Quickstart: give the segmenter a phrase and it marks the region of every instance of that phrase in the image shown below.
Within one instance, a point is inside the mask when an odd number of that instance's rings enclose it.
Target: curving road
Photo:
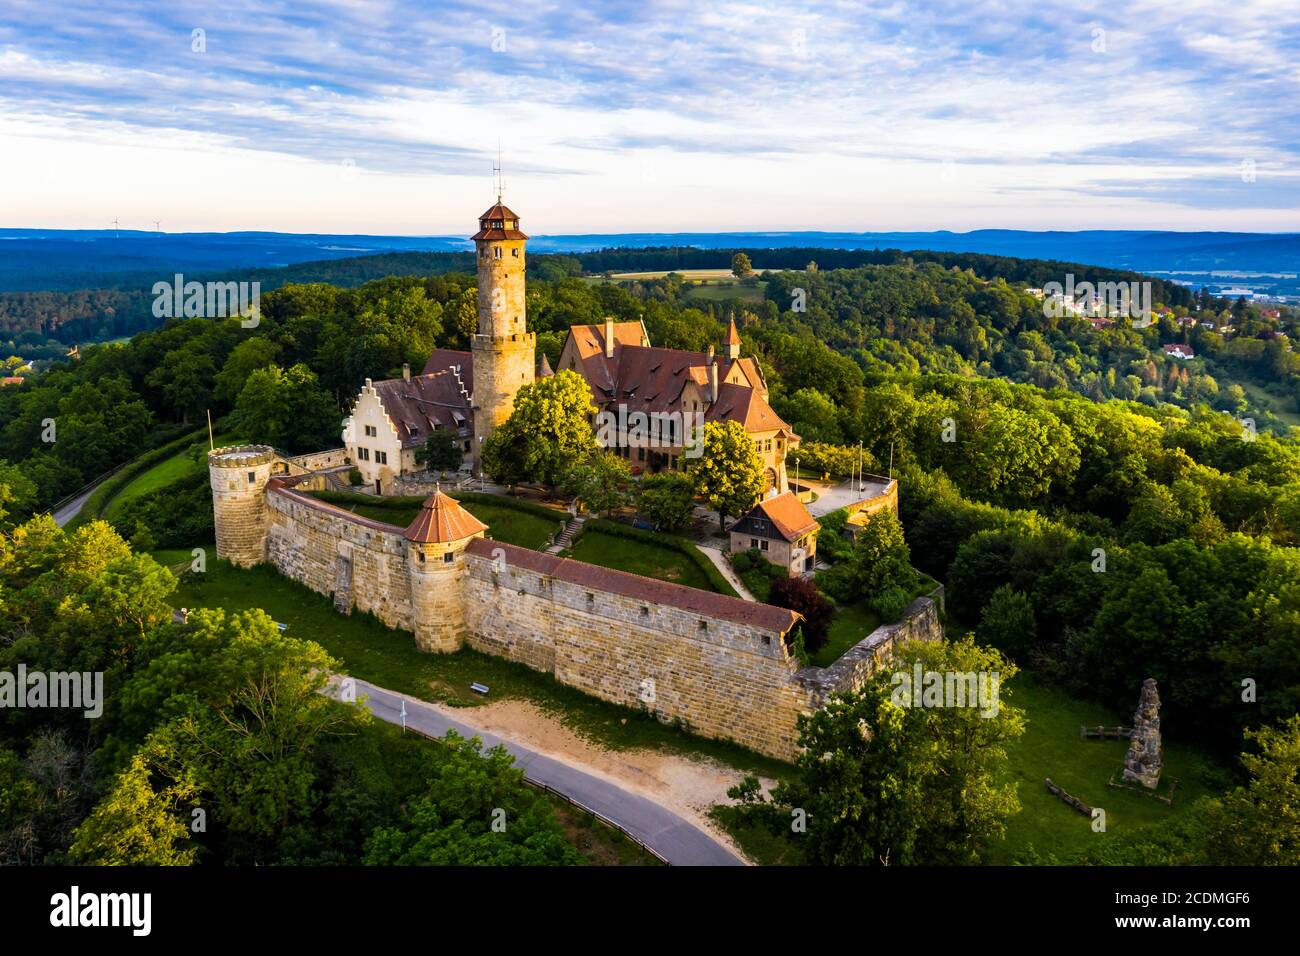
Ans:
[[[406,726],[438,738],[452,728],[465,737],[479,736],[487,748],[501,743],[513,757],[529,781],[545,785],[619,825],[672,865],[719,866],[745,865],[740,859],[708,833],[649,799],[552,757],[545,756],[514,742],[450,718],[423,701],[355,679],[358,700],[364,695],[367,708],[382,720],[400,725],[402,702],[406,705]]]

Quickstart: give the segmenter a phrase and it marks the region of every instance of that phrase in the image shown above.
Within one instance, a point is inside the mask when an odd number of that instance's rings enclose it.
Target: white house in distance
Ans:
[[[1182,360],[1189,360],[1195,357],[1194,349],[1189,345],[1177,343],[1163,345],[1163,350],[1166,355],[1172,358],[1176,358]]]

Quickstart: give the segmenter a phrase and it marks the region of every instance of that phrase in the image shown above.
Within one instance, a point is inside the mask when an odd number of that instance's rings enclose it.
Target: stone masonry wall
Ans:
[[[322,594],[345,594],[346,604],[372,613],[391,627],[417,632],[417,643],[426,650],[454,650],[454,636],[461,633],[470,647],[526,665],[593,696],[629,707],[644,707],[666,722],[679,720],[700,735],[733,741],[758,752],[790,761],[796,756],[796,717],[820,706],[831,692],[857,689],[898,641],[937,638],[942,634],[934,601],[924,597],[913,602],[901,623],[879,627],[829,668],[800,668],[787,653],[779,632],[593,588],[479,554],[461,551],[455,560],[456,586],[438,594],[413,594],[411,580],[434,582],[425,574],[409,572],[410,547],[397,528],[336,510],[285,488],[271,488],[268,493],[268,560],[284,574]],[[420,624],[412,609],[416,604],[438,620]],[[463,624],[447,604],[457,589]],[[439,562],[426,571],[443,572]]]
[[[795,722],[798,714],[811,708],[808,690],[795,679],[796,663],[788,657],[779,634],[662,605],[650,606],[631,597],[596,590],[511,565],[497,569],[492,560],[473,554],[466,554],[468,641],[475,648],[552,674],[561,682],[609,702],[648,709],[663,721],[681,720],[694,732],[711,738],[730,739],[756,751],[789,760],[795,758]]]
[[[322,594],[335,594],[346,587],[350,604],[362,611],[371,612],[388,626],[409,630],[413,629],[410,581],[407,566],[407,544],[399,528],[367,520],[316,504],[309,504],[290,491],[272,489],[268,494],[269,513],[268,558],[283,574]]]

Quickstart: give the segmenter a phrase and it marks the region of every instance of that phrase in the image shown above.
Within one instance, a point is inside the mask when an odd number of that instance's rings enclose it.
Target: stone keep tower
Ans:
[[[509,417],[513,409],[515,396],[522,385],[533,383],[535,372],[535,334],[527,332],[525,305],[525,243],[528,237],[520,230],[518,216],[502,204],[498,195],[498,202],[481,215],[479,231],[473,236],[477,255],[478,328],[471,342],[473,373],[473,410],[476,462],[483,442]]]
[[[427,652],[454,652],[463,648],[466,626],[464,576],[464,551],[470,541],[483,536],[488,527],[438,489],[423,504],[420,512],[402,534],[407,542],[407,556],[412,606],[412,627],[418,648]]]
[[[208,459],[213,502],[217,556],[240,566],[247,567],[266,561],[269,519],[266,492],[276,454],[270,446],[250,445],[218,448],[210,452]]]

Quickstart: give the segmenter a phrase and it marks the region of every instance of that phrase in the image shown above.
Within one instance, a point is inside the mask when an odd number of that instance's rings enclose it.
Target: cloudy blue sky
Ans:
[[[491,167],[501,144],[508,197],[533,233],[654,231],[1153,228],[1290,231],[1300,226],[1300,0],[1164,0],[1133,3],[979,0],[777,2],[686,0],[475,3],[368,0],[241,0],[220,3],[0,0],[0,226],[99,228],[119,217],[123,226],[181,231],[251,229],[392,234],[463,234],[493,194]]]

